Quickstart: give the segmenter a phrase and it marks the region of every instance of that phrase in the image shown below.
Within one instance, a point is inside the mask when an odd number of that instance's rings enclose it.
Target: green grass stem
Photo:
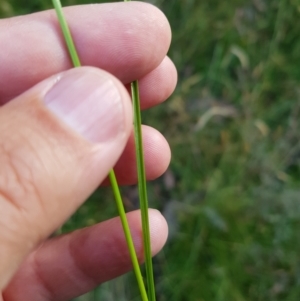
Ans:
[[[145,170],[144,159],[143,145],[142,140],[141,117],[141,113],[138,80],[131,83],[132,101],[133,101],[134,119],[134,124],[135,142],[137,162],[138,180],[138,187],[139,191],[140,205],[142,220],[143,243],[145,258],[146,275],[148,291],[148,296],[150,301],[155,301],[156,299],[152,259],[151,248],[150,230],[149,226],[148,205],[147,190]],[[123,0],[126,2],[130,2],[132,0]]]
[[[141,272],[138,260],[136,254],[130,230],[126,216],[120,192],[115,175],[114,171],[112,169],[109,174],[110,181],[112,186],[117,205],[123,228],[128,247],[132,262],[134,270],[137,280],[141,295],[143,301],[149,300],[148,299]]]
[[[134,81],[131,85],[132,99],[133,103],[134,117],[134,126],[135,142],[137,162],[138,180],[138,185],[140,202],[140,206],[142,218],[143,242],[145,257],[146,276],[147,282],[149,301],[155,301],[155,285],[154,281],[152,260],[151,249],[151,244],[149,224],[148,207],[148,203],[146,181],[146,177],[144,161],[144,157],[142,136],[141,115],[140,103],[138,81]]]
[[[114,171],[112,169],[109,173],[110,180],[114,194],[117,206],[122,224],[125,236],[134,270],[137,280],[141,295],[142,301],[148,301],[148,299],[141,272],[140,268],[129,227],[126,215],[120,192]],[[63,13],[62,6],[60,0],[52,0],[54,6],[57,14],[58,18],[64,37],[70,55],[73,63],[74,67],[80,67],[81,65],[69,28]]]
[[[62,6],[60,0],[52,0],[55,9],[60,25],[69,53],[70,56],[74,67],[79,67],[82,65],[81,64],[75,45],[68,25],[64,15],[63,13]]]

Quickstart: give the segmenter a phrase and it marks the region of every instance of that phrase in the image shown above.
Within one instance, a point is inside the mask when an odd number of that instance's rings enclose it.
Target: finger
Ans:
[[[60,237],[49,241],[43,245],[26,260],[4,293],[4,299],[8,301],[22,300],[39,301],[45,301],[49,300],[58,301],[63,301],[72,299],[91,290],[100,284],[123,274],[132,268],[131,261],[129,255],[120,220],[118,217],[89,228],[77,231],[65,236]],[[155,210],[149,210],[152,250],[153,256],[161,249],[165,242],[167,237],[167,225],[165,220],[159,212]],[[141,230],[140,212],[136,211],[127,214],[137,254],[140,261],[143,261],[143,252]]]
[[[39,242],[45,238],[65,221],[86,199],[106,176],[121,154],[131,130],[132,116],[129,96],[123,85],[111,75],[98,69],[85,67],[71,70],[46,80],[24,94],[0,108],[0,211],[6,213],[0,215],[0,289],[4,287],[23,259]]]
[[[171,157],[171,153],[170,148],[166,140],[160,132],[151,127],[145,125],[142,127],[143,141],[144,157],[146,176],[147,180],[153,180],[162,175],[166,170],[169,165]],[[134,137],[133,133],[132,133],[120,158],[114,168],[119,184],[124,185],[134,185],[137,181],[137,174],[135,146]],[[103,184],[106,185],[110,182],[106,179]]]
[[[94,66],[104,69],[118,77],[124,83],[128,83],[144,76],[158,66],[164,58],[169,48],[171,35],[169,23],[161,11],[149,4],[137,2],[129,3],[116,3],[70,7],[65,8],[65,14],[72,33],[83,65]],[[40,81],[48,77],[71,67],[71,63],[58,24],[54,10],[0,21],[0,40],[2,45],[0,55],[1,74],[0,79],[0,102],[4,103],[28,89]],[[12,42],[12,36],[16,38]]]
[[[171,60],[167,57],[166,57],[159,66],[139,80],[139,89],[142,109],[147,109],[154,106],[159,104],[167,99],[173,92],[176,86],[177,82],[177,71],[175,66]]]

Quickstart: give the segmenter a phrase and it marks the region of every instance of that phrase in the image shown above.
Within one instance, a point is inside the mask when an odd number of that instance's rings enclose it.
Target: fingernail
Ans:
[[[120,92],[112,80],[106,76],[95,70],[78,68],[63,73],[58,80],[47,93],[44,98],[45,104],[53,113],[74,130],[88,140],[95,143],[107,142],[108,140],[113,139],[122,132],[122,128],[124,124],[124,120],[123,105]]]

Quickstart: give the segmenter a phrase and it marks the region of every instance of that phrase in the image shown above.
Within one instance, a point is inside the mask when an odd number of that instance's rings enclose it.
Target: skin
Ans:
[[[68,300],[84,293],[104,282],[120,275],[132,269],[119,218],[114,219],[52,239],[47,239],[86,199],[105,180],[108,170],[114,166],[120,184],[131,184],[136,182],[136,173],[130,99],[126,90],[132,80],[139,79],[142,109],[151,108],[167,99],[174,90],[177,79],[176,68],[166,55],[171,41],[170,27],[165,17],[157,8],[145,3],[133,2],[83,6],[66,8],[65,12],[83,65],[93,66],[100,69],[86,68],[66,72],[71,66],[54,12],[50,11],[15,18],[0,20],[0,104],[0,167],[0,243],[0,278],[1,300]],[[103,77],[108,78],[117,88],[122,99],[124,117],[121,121],[120,131],[103,151],[74,132],[49,111],[42,102],[48,88],[53,86],[59,72],[63,76],[88,74],[92,81]],[[170,160],[170,149],[164,137],[154,128],[143,126],[143,134],[147,180],[153,180],[166,170]],[[161,249],[167,239],[167,225],[160,213],[150,209],[150,224],[153,256]],[[127,215],[139,260],[143,261],[140,214],[137,210]]]

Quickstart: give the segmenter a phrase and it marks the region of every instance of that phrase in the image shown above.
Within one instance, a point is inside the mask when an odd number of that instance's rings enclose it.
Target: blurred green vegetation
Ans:
[[[173,31],[173,42],[169,54],[178,68],[179,83],[175,93],[167,103],[144,113],[145,122],[158,128],[167,138],[172,148],[173,160],[167,173],[161,178],[149,184],[151,205],[162,210],[168,220],[170,228],[170,238],[164,250],[155,259],[155,270],[157,282],[158,301],[234,301],[267,300],[294,301],[300,299],[300,187],[299,183],[300,171],[300,21],[300,2],[296,0],[233,0],[224,1],[174,0],[152,0],[154,4],[162,9],[170,21]],[[66,231],[100,221],[116,214],[113,198],[109,190],[100,190],[86,203],[65,226]],[[80,300],[139,300],[133,276],[131,274],[105,284],[94,292],[81,297]],[[51,7],[51,0],[12,0],[8,2],[0,0],[1,16],[9,16],[37,11]],[[133,187],[123,188],[129,209],[135,207],[131,199],[135,192]],[[65,0],[64,5],[90,2],[81,0]]]

